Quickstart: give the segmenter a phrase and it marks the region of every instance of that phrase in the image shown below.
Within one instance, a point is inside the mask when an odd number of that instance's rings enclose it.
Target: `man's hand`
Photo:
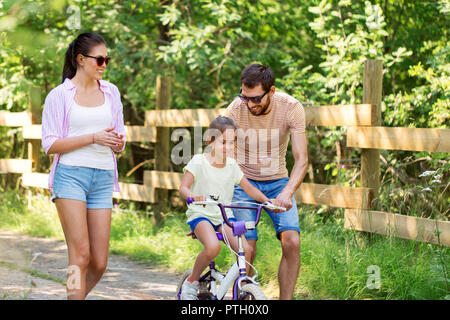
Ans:
[[[269,200],[274,206],[283,207],[284,207],[284,206],[280,204],[280,202],[276,199],[269,199]],[[284,212],[284,211],[276,209],[273,211],[276,215],[276,213]]]
[[[290,210],[292,207],[293,206],[292,201],[292,196],[291,192],[287,191],[288,190],[284,190],[276,197],[277,203],[277,205],[283,207],[287,209],[285,210]]]

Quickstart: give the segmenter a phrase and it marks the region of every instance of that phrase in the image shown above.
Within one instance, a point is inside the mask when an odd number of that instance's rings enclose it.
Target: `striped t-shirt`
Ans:
[[[303,107],[299,101],[287,94],[276,91],[272,98],[272,108],[268,114],[256,116],[250,113],[245,102],[237,97],[227,108],[225,114],[235,120],[238,124],[236,150],[236,160],[247,178],[254,180],[261,181],[280,179],[288,176],[288,171],[286,167],[286,153],[289,141],[289,133],[305,133],[305,112]]]

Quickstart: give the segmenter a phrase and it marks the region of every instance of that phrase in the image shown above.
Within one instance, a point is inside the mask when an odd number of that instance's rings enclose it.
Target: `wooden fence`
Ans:
[[[380,181],[379,149],[439,152],[450,152],[450,129],[427,129],[380,127],[381,115],[382,65],[381,61],[369,60],[364,63],[363,104],[319,106],[305,108],[307,126],[343,126],[347,128],[347,147],[361,148],[361,187],[351,187],[310,183],[303,183],[294,195],[298,203],[314,204],[345,208],[345,228],[371,232],[450,246],[450,222],[395,214],[386,212],[373,211],[373,200],[377,193]],[[178,190],[181,181],[182,173],[168,172],[170,157],[170,127],[207,127],[213,118],[224,113],[225,109],[170,109],[170,79],[158,76],[156,90],[156,110],[146,111],[144,126],[126,126],[127,142],[150,142],[156,144],[155,160],[156,170],[144,171],[143,184],[120,183],[121,193],[115,193],[113,198],[155,203],[155,222],[160,224],[165,205],[168,201],[167,190]],[[48,174],[35,172],[37,160],[36,148],[40,148],[41,126],[36,123],[37,116],[36,111],[42,109],[31,106],[32,112],[11,113],[0,110],[0,126],[23,127],[23,137],[28,143],[28,159],[0,159],[0,172],[22,173],[22,186],[29,187],[47,188]]]

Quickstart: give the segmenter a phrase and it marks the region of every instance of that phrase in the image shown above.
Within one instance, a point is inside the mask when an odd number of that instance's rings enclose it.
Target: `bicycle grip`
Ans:
[[[186,201],[188,205],[189,205],[194,202],[194,198],[190,197],[188,197]]]

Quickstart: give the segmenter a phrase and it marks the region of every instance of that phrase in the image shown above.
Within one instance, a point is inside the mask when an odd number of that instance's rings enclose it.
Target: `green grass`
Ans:
[[[295,299],[450,299],[449,276],[450,257],[449,248],[436,245],[347,230],[343,226],[343,213],[338,210],[324,224],[320,215],[310,207],[300,209],[301,245],[301,268],[295,294]],[[179,273],[192,266],[201,247],[199,242],[184,236],[189,230],[183,213],[171,213],[167,215],[164,227],[156,229],[145,213],[135,211],[125,208],[113,212],[110,248],[111,253],[126,255],[132,259],[160,265]],[[0,229],[10,230],[37,236],[63,239],[63,235],[56,211],[48,197],[34,195],[29,199],[12,192],[5,192],[0,203]],[[272,288],[276,291],[278,267],[281,255],[280,242],[275,238],[270,219],[264,215],[259,227],[258,254],[255,263],[260,275],[259,279],[266,291]],[[369,289],[366,285],[370,275],[367,270],[371,266],[377,266],[380,271],[380,289]],[[224,245],[216,261],[220,270],[225,270],[234,260]]]

